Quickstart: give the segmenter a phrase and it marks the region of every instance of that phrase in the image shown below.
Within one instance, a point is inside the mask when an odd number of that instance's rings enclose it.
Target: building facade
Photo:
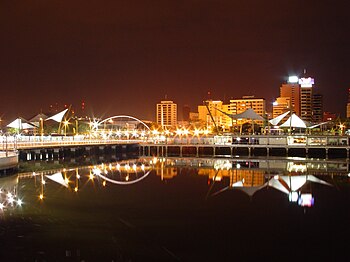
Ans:
[[[323,121],[323,95],[319,94],[314,94],[312,98],[312,121],[316,123],[319,123]]]
[[[284,83],[280,88],[280,97],[282,97],[289,98],[292,111],[296,114],[300,116],[301,111],[300,110],[300,97],[301,99],[300,90],[300,85],[297,83]]]
[[[231,99],[229,104],[228,109],[229,114],[233,114],[233,115],[242,113],[248,109],[249,108],[253,109],[256,113],[265,118],[266,112],[266,104],[265,99],[261,98],[256,98],[253,96],[244,96],[240,99]],[[247,121],[247,119],[243,119],[241,120],[233,121],[235,125],[236,124],[241,124]],[[257,121],[258,124],[263,124],[262,121]]]
[[[177,104],[172,101],[168,100],[164,100],[162,101],[156,105],[156,123],[165,129],[174,128],[176,128],[177,124]]]
[[[291,103],[291,98],[289,97],[278,97],[274,103],[273,102],[273,107],[272,118],[274,118],[288,111],[290,111]]]

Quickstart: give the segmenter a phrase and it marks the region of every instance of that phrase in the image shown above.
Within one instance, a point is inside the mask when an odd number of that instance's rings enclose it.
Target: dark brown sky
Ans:
[[[0,79],[1,95],[0,114],[4,119],[20,115],[26,117],[48,108],[50,104],[78,104],[85,99],[88,109],[97,114],[128,114],[142,118],[154,119],[155,104],[166,95],[181,106],[188,103],[193,109],[206,98],[207,90],[211,91],[213,99],[226,99],[254,94],[270,103],[279,95],[279,87],[289,74],[302,72],[304,68],[315,78],[317,88],[325,97],[325,110],[337,112],[344,115],[348,89],[350,85],[350,21],[347,8],[338,1],[268,1],[255,0],[247,1],[167,0],[151,1],[58,1],[50,0],[28,1],[0,1]]]

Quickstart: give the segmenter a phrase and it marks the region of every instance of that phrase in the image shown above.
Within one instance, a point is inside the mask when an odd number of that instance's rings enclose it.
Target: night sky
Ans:
[[[207,97],[207,92],[211,91],[211,98],[225,100],[250,95],[265,98],[269,109],[272,102],[279,94],[279,87],[291,73],[301,75],[305,67],[309,76],[314,76],[318,93],[324,94],[325,110],[345,115],[347,91],[350,86],[350,20],[347,7],[340,1],[267,1],[255,0],[247,1],[167,0],[151,1],[68,1],[40,0],[34,1],[0,1],[0,82],[1,92],[0,117],[10,120],[17,116],[29,117],[39,112],[48,110],[50,104],[71,104],[78,106],[84,99],[89,114],[109,116],[119,114],[128,114],[143,119],[154,120],[155,104],[166,96],[177,103],[180,110],[184,104],[190,105],[193,112]]]

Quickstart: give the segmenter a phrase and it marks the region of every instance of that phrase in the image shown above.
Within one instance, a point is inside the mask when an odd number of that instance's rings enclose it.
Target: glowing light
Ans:
[[[125,178],[126,181],[129,181],[129,176],[128,174]]]
[[[93,180],[94,178],[94,177],[93,173],[90,173],[89,175],[89,179]]]
[[[43,194],[40,194],[39,197],[40,200],[43,200],[44,196]]]
[[[18,206],[22,206],[23,203],[21,199],[18,199],[17,202]]]
[[[290,83],[298,83],[299,79],[298,76],[289,76],[288,81]]]
[[[143,164],[142,163],[141,168],[144,172],[145,168],[145,165]],[[349,174],[350,174],[350,173],[349,172]]]
[[[0,203],[0,210],[3,210],[4,206],[4,204],[2,203]]]
[[[120,165],[119,162],[116,166],[117,170],[120,170]]]
[[[76,193],[78,191],[78,187],[75,187],[74,190]]]
[[[241,166],[238,162],[236,166],[238,170],[239,168],[240,170]]]
[[[14,199],[13,197],[9,197],[8,200],[8,201],[11,205],[12,203],[13,205]]]
[[[77,179],[80,179],[80,175],[78,174],[76,175]]]
[[[135,170],[136,172],[137,167],[135,163],[133,166],[134,171]]]
[[[68,178],[66,176],[65,181],[68,185],[69,183],[70,182]]]
[[[43,178],[42,181],[41,181],[44,186],[46,183],[46,182]]]
[[[13,197],[12,193],[9,192],[7,195],[8,198],[12,198]]]
[[[103,183],[103,186],[106,186],[106,181],[103,181],[102,185]]]

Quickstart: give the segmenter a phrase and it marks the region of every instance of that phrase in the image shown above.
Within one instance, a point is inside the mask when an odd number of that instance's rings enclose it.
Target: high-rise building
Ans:
[[[172,101],[168,100],[164,100],[162,101],[156,105],[156,123],[162,127],[163,128],[175,128],[177,124],[177,104]]]
[[[291,108],[293,112],[294,113],[300,116],[300,85],[297,83],[294,82],[290,83],[291,82],[283,84],[282,85],[280,88],[280,97],[289,97],[290,99]]]
[[[316,123],[319,123],[323,121],[323,95],[319,94],[313,94],[312,99],[312,121]]]
[[[222,112],[228,113],[227,112],[228,106],[223,104],[223,102],[219,100],[206,100],[205,102],[204,100],[204,105],[199,105],[198,108],[198,117],[202,122],[206,124],[207,127],[214,126],[219,126],[224,128],[228,127],[230,122],[230,118],[223,113]]]
[[[273,102],[273,107],[272,118],[274,118],[288,111],[290,111],[291,103],[291,98],[289,97],[278,97],[274,103]]]
[[[302,120],[309,121],[309,122],[313,121],[313,107],[312,109],[313,101],[312,103],[313,95],[313,91],[314,79],[310,77],[306,78],[301,78],[299,79],[300,89],[300,116]]]
[[[189,105],[185,105],[183,106],[182,115],[183,116],[182,119],[184,121],[189,121],[190,119],[190,112],[191,110]]]
[[[265,117],[266,113],[266,104],[265,99],[261,98],[256,98],[253,96],[244,96],[240,99],[230,99],[230,103],[228,107],[228,112],[233,115],[242,113],[243,112],[249,108],[253,109],[256,113],[263,117]],[[241,124],[247,120],[245,119],[241,120],[237,120],[237,124]],[[256,122],[263,125],[262,121],[258,121]]]
[[[346,114],[347,118],[350,118],[350,89],[348,89],[348,96],[347,109],[346,113],[347,112]]]

